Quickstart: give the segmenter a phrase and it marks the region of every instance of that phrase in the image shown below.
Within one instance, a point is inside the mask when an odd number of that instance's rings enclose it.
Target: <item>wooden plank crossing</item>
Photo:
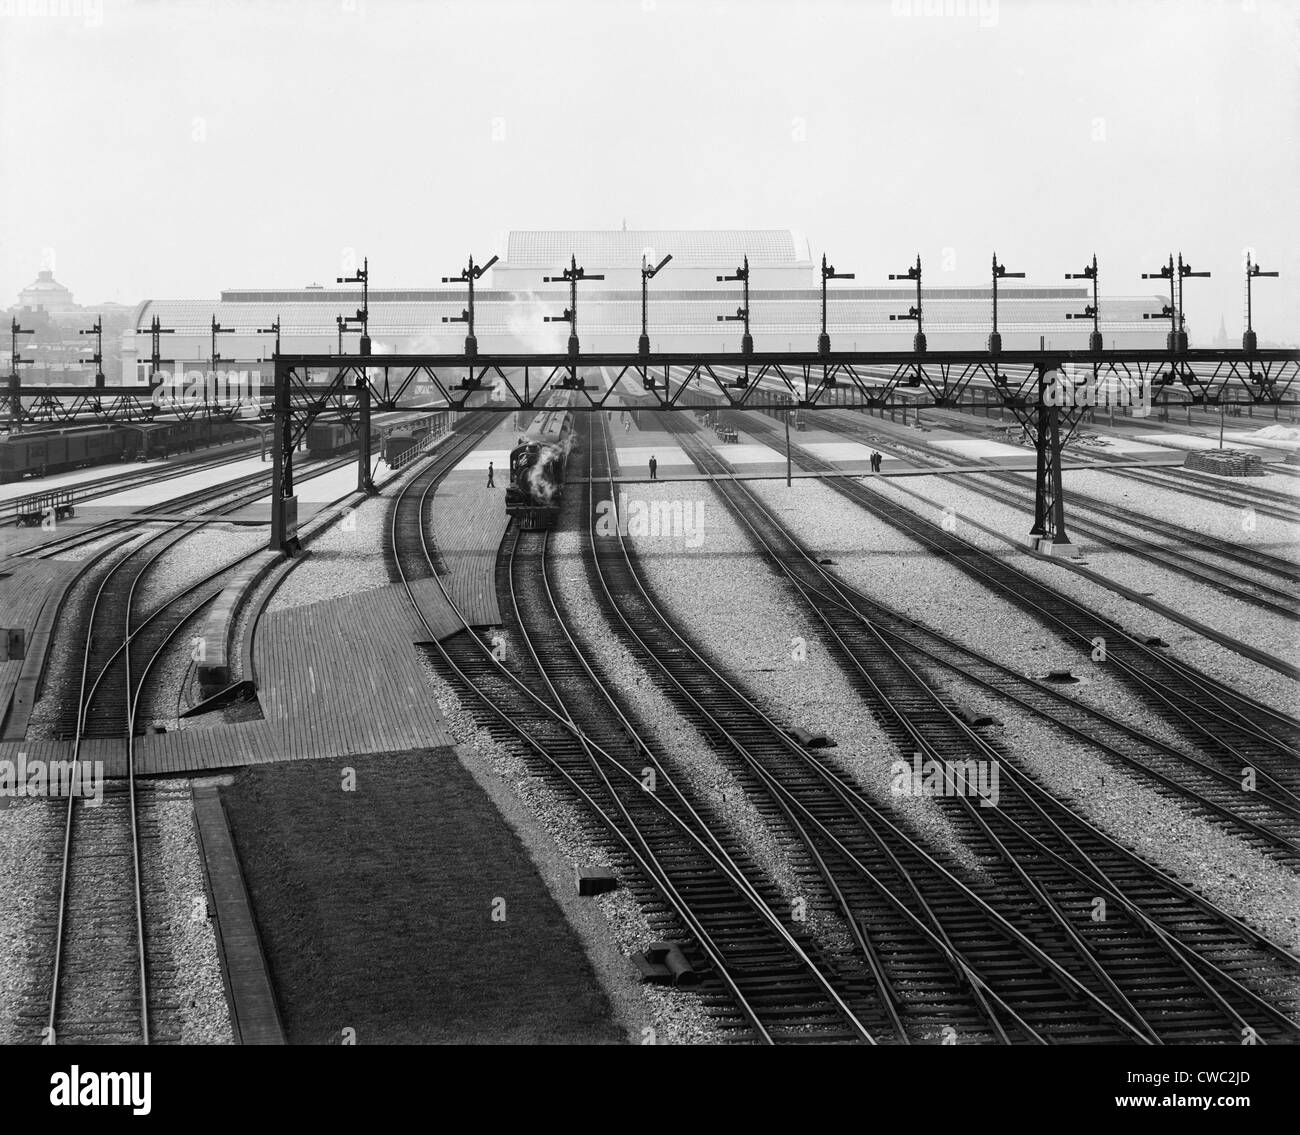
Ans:
[[[239,1044],[284,1045],[285,1037],[272,984],[225,809],[216,785],[206,784],[193,788],[195,824],[210,898],[218,950],[234,1036]]]
[[[442,579],[453,601],[471,626],[493,626],[501,623],[495,588],[495,567],[497,551],[508,524],[504,499],[505,479],[498,475],[496,488],[486,488],[482,474],[475,471],[449,473],[435,493],[431,509],[432,537],[445,570]]]
[[[423,641],[431,637],[440,640],[465,629],[465,625],[455,613],[438,581],[430,576],[412,583],[411,592],[432,633],[425,632],[424,626],[417,621],[417,630],[414,641]]]
[[[267,613],[260,622],[254,653],[264,720],[209,724],[197,719],[181,730],[135,738],[136,771],[142,775],[180,774],[281,761],[362,756],[369,753],[403,751],[451,744],[414,644],[429,637],[401,586],[388,586],[328,601]],[[81,759],[102,761],[107,776],[126,775],[126,754],[123,742],[99,739],[83,742]],[[0,758],[26,750],[30,759],[68,759],[71,742],[0,745]],[[443,602],[443,634],[462,629]],[[416,587],[437,590],[431,578]]]
[[[20,754],[24,754],[28,762],[37,761],[66,761],[71,759],[73,748],[72,741],[19,741],[0,743],[0,760],[13,762],[17,762]]]
[[[404,588],[388,586],[326,601],[265,613],[260,621],[253,653],[264,720],[206,726],[199,722],[184,730],[136,738],[136,760],[139,773],[176,773],[279,761],[343,757],[441,746],[451,743],[413,643],[429,636],[413,613]]]

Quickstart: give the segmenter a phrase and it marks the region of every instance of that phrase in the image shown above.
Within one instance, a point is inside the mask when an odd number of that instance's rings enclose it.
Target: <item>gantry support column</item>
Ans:
[[[1031,533],[1036,548],[1041,551],[1063,550],[1071,545],[1064,523],[1064,501],[1061,477],[1060,411],[1054,393],[1048,391],[1048,373],[1055,375],[1055,369],[1039,363],[1039,393],[1034,420],[1034,440],[1036,452],[1035,517]]]
[[[371,393],[364,369],[355,382],[357,405],[358,451],[358,470],[357,491],[368,494],[377,492],[371,476]]]
[[[288,368],[277,359],[275,366],[272,447],[273,460],[270,549],[291,554],[297,549],[297,503],[293,485],[293,433],[289,391]]]

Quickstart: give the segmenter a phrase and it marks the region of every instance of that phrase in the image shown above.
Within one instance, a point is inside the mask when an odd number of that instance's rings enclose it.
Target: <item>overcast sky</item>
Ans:
[[[1195,340],[1241,329],[1243,248],[1284,277],[1256,285],[1256,323],[1264,338],[1300,338],[1300,3],[1256,0],[1172,3],[999,0],[718,2],[673,0],[404,3],[399,0],[0,0],[0,307],[47,265],[82,301],[215,297],[220,288],[332,283],[348,250],[370,257],[375,286],[430,284],[473,252],[482,260],[515,228],[799,228],[861,282],[880,282],[921,252],[932,284],[985,281],[991,252],[1044,285],[1100,255],[1104,294],[1147,294],[1139,275],[1178,249],[1214,279],[1188,283],[1189,326]]]

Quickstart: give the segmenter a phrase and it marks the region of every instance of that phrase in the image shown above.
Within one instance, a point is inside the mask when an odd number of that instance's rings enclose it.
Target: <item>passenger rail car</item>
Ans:
[[[505,492],[507,514],[517,519],[526,530],[546,529],[553,525],[561,507],[566,464],[573,441],[573,414],[568,408],[571,394],[562,390],[536,418],[509,455],[509,482]]]
[[[403,450],[421,441],[431,432],[445,432],[449,424],[449,415],[446,410],[433,413],[377,415],[371,419],[371,442],[379,444],[379,453],[388,464],[394,465],[390,452],[394,458]],[[344,453],[357,449],[357,435],[349,422],[316,420],[306,431],[306,449],[312,457],[325,457]],[[390,436],[393,440],[391,447],[389,443]]]
[[[382,432],[380,450],[383,460],[393,469],[409,462],[431,437],[436,438],[447,431],[449,414],[446,410],[435,413],[424,415],[416,419],[387,427]]]
[[[111,462],[163,457],[202,445],[248,439],[253,435],[247,425],[224,420],[211,422],[210,435],[207,423],[198,420],[151,423],[142,429],[116,423],[88,426],[75,426],[9,434],[0,439],[0,482],[12,482],[28,477],[37,478],[82,467]]]

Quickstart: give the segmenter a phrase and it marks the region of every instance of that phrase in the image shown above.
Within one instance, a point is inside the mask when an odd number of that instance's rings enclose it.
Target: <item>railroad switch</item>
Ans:
[[[618,881],[612,869],[606,866],[578,868],[575,871],[578,895],[587,896],[609,892],[617,889]]]
[[[670,984],[676,986],[697,984],[701,979],[676,943],[656,942],[650,944],[644,952],[634,955],[633,960],[642,974],[642,982],[656,984]]]

